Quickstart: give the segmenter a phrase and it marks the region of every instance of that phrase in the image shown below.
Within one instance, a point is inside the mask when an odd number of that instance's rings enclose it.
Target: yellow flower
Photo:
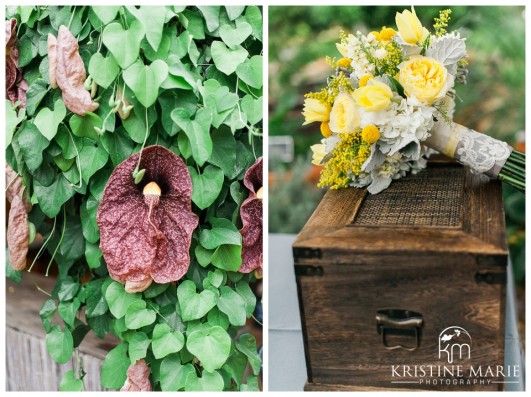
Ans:
[[[351,66],[351,59],[347,58],[340,58],[342,59],[338,60],[337,65],[338,66],[343,68],[347,68]]]
[[[378,128],[374,125],[369,125],[365,127],[364,127],[362,131],[362,140],[370,144],[377,142],[380,136],[380,132]]]
[[[352,133],[358,131],[360,127],[360,117],[359,110],[351,94],[347,92],[342,92],[338,94],[336,98],[330,114],[330,122],[329,126],[332,131],[336,133]]]
[[[325,148],[325,144],[315,144],[310,147],[313,153],[312,158],[312,164],[316,165],[320,165],[322,160],[326,154]]]
[[[382,41],[386,42],[391,40],[396,34],[396,32],[395,30],[391,28],[383,27],[379,34],[379,40],[377,41]]]
[[[407,43],[412,44],[422,44],[429,34],[427,29],[423,27],[420,21],[416,15],[414,8],[412,6],[412,11],[406,10],[402,13],[397,13],[395,18],[396,24],[398,28],[399,34],[403,40]]]
[[[398,65],[399,71],[397,79],[403,87],[405,94],[409,97],[413,97],[422,103],[430,105],[435,102],[444,98],[448,90],[453,86],[454,80],[453,76],[449,74],[444,66],[433,58],[417,55]]]
[[[320,130],[323,136],[326,138],[330,137],[333,134],[331,130],[330,131],[329,123],[327,122],[322,122],[320,128]]]
[[[380,33],[376,31],[373,31],[369,34],[372,34],[378,42],[379,40],[380,42]]]
[[[354,91],[353,96],[358,106],[364,107],[366,111],[371,112],[380,111],[386,109],[389,105],[393,96],[391,89],[385,84],[374,79],[369,81],[365,87],[361,87]]]
[[[304,108],[302,113],[305,118],[305,122],[302,124],[305,125],[314,122],[325,122],[329,120],[330,116],[330,110],[331,108],[329,104],[314,98],[306,98],[304,102]]]
[[[367,84],[369,80],[374,79],[374,76],[370,75],[364,75],[359,81],[359,87],[365,87]]]

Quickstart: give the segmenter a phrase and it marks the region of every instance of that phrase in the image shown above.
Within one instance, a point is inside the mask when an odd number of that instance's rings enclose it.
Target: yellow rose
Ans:
[[[406,9],[403,13],[397,13],[395,19],[399,34],[403,40],[407,43],[412,44],[422,44],[429,34],[428,30],[422,26],[421,22],[416,15],[414,8],[412,8],[412,12]]]
[[[325,144],[315,144],[310,147],[313,153],[312,160],[312,164],[316,165],[320,165],[322,160],[326,154],[325,148]]]
[[[329,120],[331,107],[328,103],[321,102],[320,100],[313,98],[306,98],[304,102],[304,108],[302,113],[305,118],[305,122],[302,124],[305,125],[314,122],[325,122]]]
[[[330,130],[336,133],[352,133],[358,131],[360,128],[361,119],[358,108],[351,94],[346,92],[342,92],[336,97],[330,115],[330,122],[329,124]]]
[[[443,99],[449,89],[453,86],[454,80],[453,76],[449,74],[444,66],[433,58],[417,55],[398,65],[399,71],[397,79],[403,87],[404,91],[407,96],[416,98],[419,102],[430,105],[439,100]]]
[[[393,96],[391,89],[385,84],[377,80],[372,79],[368,81],[366,86],[358,88],[354,91],[353,96],[358,106],[364,107],[366,111],[371,112],[380,111],[386,109],[389,105]]]

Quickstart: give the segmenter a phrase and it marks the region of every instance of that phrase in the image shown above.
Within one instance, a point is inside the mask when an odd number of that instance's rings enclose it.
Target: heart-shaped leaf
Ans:
[[[252,29],[251,25],[244,21],[242,21],[238,23],[237,22],[236,27],[226,24],[220,27],[219,32],[221,38],[226,45],[230,48],[234,48],[238,45],[245,41],[252,33]]]
[[[138,9],[133,6],[128,6],[127,10],[137,18],[143,25],[147,39],[154,51],[157,51],[161,41],[166,14],[166,8],[162,6],[142,6]]]
[[[91,112],[87,112],[85,116],[80,116],[75,114],[71,117],[69,121],[69,125],[71,129],[73,134],[79,137],[85,137],[90,138],[95,140],[99,140],[99,137],[94,128],[95,127],[101,128],[103,122],[99,116]]]
[[[218,196],[222,188],[224,178],[223,171],[217,167],[210,165],[208,165],[202,174],[198,174],[194,167],[189,167],[190,175],[191,175],[193,188],[192,195],[192,200],[200,209],[204,209],[210,206]]]
[[[98,85],[104,88],[108,88],[115,79],[119,73],[120,69],[113,56],[104,57],[100,52],[93,54],[89,63],[89,73],[91,77],[95,80]]]
[[[73,350],[73,340],[71,332],[66,328],[63,332],[59,326],[53,326],[50,332],[46,336],[46,345],[48,352],[53,360],[58,363],[63,364],[67,362],[71,357]]]
[[[178,300],[181,310],[181,317],[183,321],[187,321],[199,319],[205,315],[216,305],[218,296],[209,290],[205,290],[198,294],[196,291],[196,287],[192,280],[186,280],[181,283],[177,289]]]
[[[168,74],[168,66],[163,60],[156,60],[150,65],[144,65],[141,60],[138,60],[134,63],[123,72],[123,77],[127,85],[133,92],[138,100],[143,106],[148,107],[154,104],[158,96],[158,91],[161,84],[166,78]]]
[[[217,305],[220,311],[224,313],[228,316],[230,323],[235,326],[241,326],[245,325],[246,317],[246,306],[245,302],[241,296],[231,288],[227,286],[223,286],[221,289],[221,294]]]
[[[34,123],[37,127],[43,136],[47,138],[50,142],[54,138],[57,132],[59,124],[61,123],[66,115],[66,108],[62,100],[60,98],[55,102],[53,111],[48,108],[42,108],[39,112],[35,118]]]
[[[96,146],[89,140],[85,137],[83,148],[80,152],[79,157],[82,170],[82,179],[88,184],[91,177],[107,163],[109,155],[102,146]]]
[[[160,382],[162,391],[177,391],[185,388],[185,384],[188,374],[196,372],[192,364],[182,365],[180,357],[174,354],[165,358],[160,365]]]
[[[59,212],[63,204],[71,198],[75,194],[75,190],[62,174],[57,174],[53,183],[49,186],[43,186],[35,180],[33,185],[35,194],[37,198],[40,208],[44,214],[50,218],[54,218]]]
[[[132,364],[138,360],[146,357],[148,348],[151,342],[150,338],[143,332],[135,332],[132,336],[128,341],[128,354]]]
[[[130,305],[137,301],[141,299],[140,294],[130,294],[126,292],[124,286],[117,282],[112,282],[108,287],[105,292],[105,298],[108,304],[110,310],[114,317],[119,319],[125,316]]]
[[[101,371],[101,386],[111,389],[118,389],[123,386],[127,378],[127,371],[130,361],[127,356],[127,343],[121,343],[108,352],[102,364]]]
[[[245,8],[245,6],[225,6],[226,11],[228,16],[230,20],[234,20],[240,16],[244,10]]]
[[[219,41],[214,41],[211,46],[211,52],[212,58],[217,69],[227,75],[229,75],[235,72],[238,66],[244,62],[249,54],[240,44],[233,49],[229,49],[223,42]]]
[[[255,55],[248,60],[241,64],[237,66],[236,70],[237,76],[247,84],[252,87],[258,89],[262,87],[263,83],[262,75],[263,71],[263,57],[260,55]]]
[[[212,152],[212,140],[209,132],[212,120],[212,113],[210,109],[202,108],[197,111],[194,120],[190,120],[191,114],[190,110],[179,108],[173,110],[171,114],[172,119],[185,133],[190,143],[193,158],[199,166],[202,166],[209,158]]]
[[[254,99],[251,95],[246,95],[241,102],[241,109],[245,114],[250,125],[254,125],[261,121],[263,117],[263,97],[259,97],[258,99]]]
[[[223,244],[218,247],[214,252],[211,259],[212,264],[216,267],[224,270],[236,272],[241,267],[242,261],[241,252],[242,254],[242,248],[241,244],[239,245],[227,244]]]
[[[205,370],[211,372],[222,367],[229,356],[231,347],[231,339],[228,333],[222,328],[218,326],[209,327],[205,325],[200,328],[189,335],[186,344],[188,351],[194,355],[200,360],[201,364]]]
[[[110,24],[106,26],[102,34],[102,41],[112,54],[119,66],[123,69],[125,69],[131,65],[139,56],[140,44],[145,32],[143,26],[139,21],[135,20],[130,25],[128,30],[124,30],[120,24],[116,22]]]
[[[146,308],[146,302],[142,300],[138,300],[129,305],[125,317],[125,324],[128,329],[138,329],[151,324],[156,320],[156,314],[154,310]]]
[[[171,332],[170,327],[166,324],[157,324],[153,331],[152,348],[153,354],[156,359],[160,359],[172,353],[179,352],[183,347],[185,342],[184,337],[182,333],[178,331]]]
[[[203,247],[207,249],[214,249],[224,244],[241,245],[242,239],[241,235],[235,225],[229,220],[221,218],[215,218],[211,220],[213,227],[212,229],[203,229],[200,236],[200,242]]]
[[[118,12],[120,8],[120,6],[92,6],[92,10],[96,15],[98,18],[104,25],[108,24],[115,19],[116,15]]]
[[[198,378],[195,372],[192,372],[188,374],[185,385],[185,391],[207,391],[212,392],[219,391],[223,391],[224,385],[223,377],[216,371],[211,372],[203,371],[201,378]]]

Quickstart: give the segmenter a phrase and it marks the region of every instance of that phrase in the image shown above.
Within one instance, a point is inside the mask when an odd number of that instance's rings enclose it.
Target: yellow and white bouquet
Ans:
[[[365,35],[358,31],[356,35],[342,33],[337,47],[342,58],[327,58],[328,63],[335,69],[335,73],[329,77],[326,88],[306,95],[303,113],[306,123],[321,122],[320,129],[324,137],[320,143],[312,146],[314,164],[324,164],[318,186],[329,186],[334,189],[350,186],[361,187],[368,186],[368,191],[374,194],[386,189],[393,179],[398,179],[410,172],[415,173],[426,167],[427,147],[424,143],[429,137],[436,121],[441,119],[450,124],[453,113],[454,84],[465,82],[467,71],[465,40],[456,32],[446,32],[451,10],[441,11],[434,24],[434,32],[430,33],[420,22],[414,9],[395,14],[397,30],[387,27]]]

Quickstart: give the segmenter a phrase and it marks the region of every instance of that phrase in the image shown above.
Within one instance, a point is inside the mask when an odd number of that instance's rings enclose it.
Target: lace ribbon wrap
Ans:
[[[444,121],[437,121],[431,132],[431,136],[424,142],[427,146],[440,152],[454,159],[464,165],[470,167],[472,171],[486,175],[495,180],[513,150],[507,143],[503,142],[484,134],[479,133],[456,123],[448,123]]]

